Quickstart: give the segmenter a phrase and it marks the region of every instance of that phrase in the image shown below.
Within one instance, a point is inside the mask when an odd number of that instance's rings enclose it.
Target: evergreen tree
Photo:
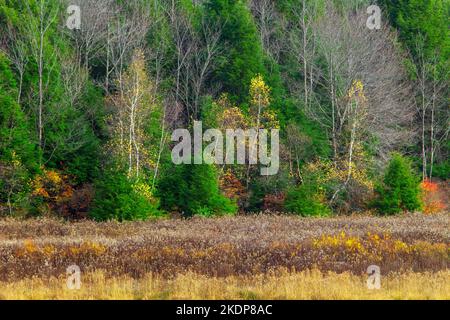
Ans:
[[[418,35],[422,35],[425,40],[425,46],[428,56],[434,55],[435,50],[439,50],[443,61],[448,59],[450,51],[450,30],[448,27],[450,8],[450,1],[446,0],[381,0],[381,2],[388,11],[389,17],[392,23],[399,31],[400,37],[406,44],[411,51],[416,55],[416,43]]]
[[[34,171],[38,169],[34,144],[30,141],[30,132],[28,126],[28,122],[25,115],[16,101],[17,91],[16,85],[13,74],[9,66],[9,62],[4,55],[0,53],[0,216],[4,208],[8,209],[8,214],[11,215],[21,201],[26,199],[28,192],[28,182],[30,175],[30,171]]]
[[[394,214],[403,211],[413,211],[421,208],[419,180],[413,173],[410,162],[399,154],[394,154],[385,172],[383,182],[376,189],[379,198],[375,201],[375,206],[384,214]]]
[[[220,58],[220,65],[216,73],[216,80],[223,85],[223,91],[227,92],[244,102],[249,89],[250,80],[258,73],[265,74],[263,53],[252,16],[247,7],[245,1],[239,0],[208,0],[205,5],[207,18],[216,21],[223,26],[221,39],[223,52]]]
[[[217,174],[214,166],[205,164],[199,165],[189,165],[171,166],[166,169],[158,187],[159,196],[161,197],[161,206],[164,210],[171,211],[177,211],[185,216],[200,215],[214,215],[231,214],[235,213],[237,209],[235,203],[225,197],[220,193]]]
[[[0,53],[0,142],[0,160],[11,161],[14,153],[29,169],[36,169],[36,155],[35,148],[30,139],[30,131],[28,125],[28,120],[15,99],[17,92],[16,84],[13,73],[10,68],[9,63],[5,56]]]
[[[89,215],[94,219],[99,221],[112,220],[124,221],[131,220],[145,220],[154,217],[160,216],[162,213],[157,209],[158,203],[146,185],[136,180],[130,180],[126,173],[111,167],[104,170],[100,178],[96,181],[95,186],[96,192],[92,210]]]
[[[288,189],[286,198],[285,207],[288,212],[295,213],[304,216],[327,216],[331,214],[331,210],[327,203],[327,196],[326,198],[327,189],[331,189],[325,184],[327,173],[311,164],[304,170],[302,185],[289,189]]]
[[[0,32],[13,33],[16,37],[10,39],[9,52],[17,51],[15,38],[23,40],[24,44],[22,55],[26,55],[27,64],[24,70],[21,106],[23,110],[29,117],[31,133],[31,140],[38,146],[39,152],[38,166],[44,164],[48,167],[66,171],[74,176],[78,182],[92,181],[96,174],[98,159],[98,139],[95,131],[99,128],[101,120],[101,113],[98,109],[102,102],[102,98],[92,84],[88,72],[76,58],[68,38],[58,28],[61,11],[64,7],[59,0],[33,0],[28,2],[13,0],[11,1],[0,1]]]

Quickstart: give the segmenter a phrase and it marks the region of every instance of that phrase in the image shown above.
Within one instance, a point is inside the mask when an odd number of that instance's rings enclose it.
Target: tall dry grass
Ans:
[[[450,278],[450,216],[445,213],[429,216],[418,214],[383,218],[367,216],[358,216],[312,219],[280,215],[262,215],[208,219],[168,220],[122,223],[111,222],[97,223],[90,221],[71,223],[49,219],[19,221],[15,220],[0,220],[0,298],[11,299],[270,299],[448,299]],[[69,291],[65,286],[67,267],[74,264],[81,268],[83,285],[80,291]],[[366,290],[367,266],[374,264],[380,266],[382,274],[382,289],[378,291]]]
[[[103,272],[97,272],[83,275],[81,290],[67,290],[65,277],[53,278],[43,280],[38,278],[26,279],[11,283],[0,282],[0,299],[7,299],[184,299],[290,299],[450,299],[450,271],[442,271],[435,273],[413,273],[391,274],[381,278],[381,290],[369,290],[366,285],[366,277],[354,275],[350,273],[322,273],[318,270],[295,273],[282,272],[277,274],[271,274],[248,276],[232,276],[223,278],[209,277],[190,273],[179,275],[172,279],[167,279],[154,275],[146,275],[138,280],[127,276],[107,278]]]
[[[322,271],[349,272],[359,275],[364,274],[369,265],[378,264],[385,273],[410,271],[417,272],[447,270],[449,265],[449,216],[444,214],[435,216],[409,215],[401,218],[349,217],[322,219],[304,219],[286,216],[257,216],[209,219],[171,220],[125,223],[96,223],[88,221],[73,224],[48,219],[17,222],[13,220],[0,221],[0,281],[11,281],[36,276],[47,278],[64,274],[68,265],[77,264],[83,272],[94,272],[102,269],[109,278],[124,275],[139,278],[151,273],[168,277],[189,271],[210,276],[253,275],[283,268],[293,271],[299,271],[316,268]]]

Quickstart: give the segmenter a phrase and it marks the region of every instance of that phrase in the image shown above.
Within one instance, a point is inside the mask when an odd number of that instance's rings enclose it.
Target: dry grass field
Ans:
[[[347,272],[339,274],[333,273],[323,273],[317,270],[293,273],[281,272],[274,274],[247,276],[211,277],[190,273],[181,274],[171,279],[163,278],[149,274],[136,280],[128,276],[108,278],[101,272],[89,273],[82,276],[82,284],[80,290],[68,290],[66,286],[66,277],[43,279],[37,278],[22,280],[15,282],[0,282],[0,299],[118,299],[122,300],[135,299],[219,299],[223,300],[276,299],[418,299],[450,299],[450,274],[449,270],[432,273],[399,273],[381,277],[381,290],[368,290],[366,284],[367,276],[358,276]]]
[[[72,223],[48,219],[20,221],[14,220],[0,220],[0,298],[9,299],[225,299],[450,299],[450,276],[449,265],[450,221],[448,213],[433,215],[412,214],[394,217],[357,216],[313,219],[279,215],[263,215],[184,220],[178,219],[123,223],[110,222],[98,223],[87,221]],[[69,290],[66,285],[66,268],[75,264],[81,268],[81,290]],[[368,290],[366,285],[368,265],[380,265],[382,281],[380,290]]]

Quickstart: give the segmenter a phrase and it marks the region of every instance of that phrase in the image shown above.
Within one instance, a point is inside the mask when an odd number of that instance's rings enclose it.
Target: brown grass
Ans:
[[[124,223],[97,223],[89,221],[70,223],[48,219],[27,221],[5,220],[0,221],[0,280],[8,282],[34,277],[45,279],[62,276],[69,265],[77,264],[84,273],[94,273],[100,269],[107,278],[127,276],[137,279],[152,274],[167,278],[188,272],[213,277],[246,276],[265,274],[282,269],[297,272],[304,270],[317,269],[323,272],[333,271],[338,273],[349,272],[355,275],[363,275],[371,264],[380,265],[383,274],[402,272],[421,272],[447,270],[449,265],[449,214],[426,216],[418,214],[386,218],[364,216],[342,217],[323,219],[308,219],[289,216],[271,215],[244,216],[210,219],[170,220]]]

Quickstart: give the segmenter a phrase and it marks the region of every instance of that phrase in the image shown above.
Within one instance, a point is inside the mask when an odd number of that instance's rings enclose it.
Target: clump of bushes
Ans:
[[[101,221],[106,220],[116,220],[120,221],[131,220],[145,220],[151,217],[161,216],[162,214],[158,209],[159,204],[157,199],[152,194],[150,186],[140,181],[134,181],[128,178],[126,174],[120,171],[110,169],[95,183],[95,195],[92,209],[89,214],[93,219]]]
[[[374,205],[382,214],[389,215],[399,213],[403,211],[414,211],[422,208],[422,204],[420,198],[420,180],[413,172],[410,161],[397,153],[392,156],[384,175],[383,181],[376,186],[375,190],[378,198],[374,201]]]
[[[432,214],[436,213],[441,212],[446,209],[446,205],[442,198],[443,192],[440,188],[440,185],[427,179],[420,184],[420,186],[422,193],[423,210],[424,214]]]
[[[172,166],[167,169],[158,186],[158,191],[161,197],[161,208],[170,212],[177,212],[187,217],[195,215],[209,216],[213,215],[232,214],[236,213],[237,207],[236,202],[221,194],[219,187],[219,182],[216,170],[214,166],[205,164],[199,165],[190,165]]]
[[[305,216],[327,216],[331,214],[330,208],[326,205],[323,193],[320,192],[316,186],[308,184],[303,184],[288,192],[287,199],[285,204],[285,208],[290,212],[296,213]]]
[[[27,171],[19,160],[8,162],[0,160],[0,216],[17,214],[20,211],[26,211],[22,209],[27,207],[30,188],[27,184],[29,177],[29,172]]]
[[[328,216],[333,213],[340,214],[350,214],[354,212],[363,212],[367,210],[368,205],[373,197],[373,183],[369,175],[367,161],[363,151],[359,149],[354,154],[353,161],[349,164],[348,159],[341,157],[337,158],[335,162],[324,160],[319,160],[305,164],[301,172],[299,178],[302,182],[299,186],[289,191],[286,201],[286,209],[291,212],[295,212],[304,216]]]
[[[310,163],[307,167],[302,177],[303,181],[300,185],[288,190],[285,203],[285,209],[289,212],[295,213],[304,216],[327,216],[331,215],[331,210],[327,204],[325,180],[325,172],[321,168],[314,163]]]

